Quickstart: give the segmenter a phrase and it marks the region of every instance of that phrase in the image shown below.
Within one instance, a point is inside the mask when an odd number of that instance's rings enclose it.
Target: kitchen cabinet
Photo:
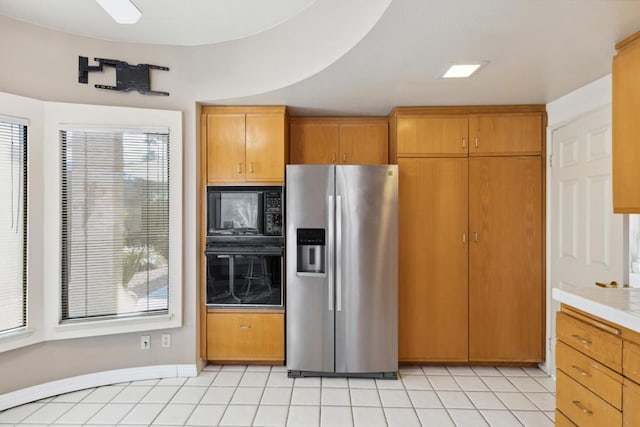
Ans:
[[[288,154],[287,135],[287,116],[285,107],[204,107],[202,118],[206,149],[206,171],[208,184],[280,184],[284,184],[284,172]]]
[[[469,225],[470,231],[469,266],[469,359],[473,361],[536,362],[543,359],[543,309],[544,291],[542,287],[542,161],[538,156],[526,157],[476,157],[469,159]]]
[[[271,364],[284,364],[284,311],[274,311],[246,310],[242,311],[226,310],[219,310],[207,313],[207,352],[206,359],[210,361],[221,362],[264,363]]]
[[[386,118],[291,118],[290,123],[291,144],[290,149],[290,163],[295,164],[388,164],[388,124]]]
[[[614,213],[640,213],[640,192],[637,187],[640,182],[640,144],[636,143],[640,132],[640,122],[638,118],[640,114],[640,33],[636,33],[616,44],[617,54],[613,57],[612,78],[612,163],[613,205]]]
[[[640,343],[640,334],[604,319],[599,318],[562,303],[561,311],[556,314],[556,358],[557,372],[556,415],[560,414],[570,422],[579,426],[621,426],[628,427],[640,425],[640,386],[637,382],[636,370],[637,366],[636,351]]]
[[[400,175],[399,284],[399,357],[401,362],[432,362],[534,364],[543,360],[544,324],[544,142],[545,111],[543,106],[512,106],[508,107],[411,107],[394,109],[390,118],[391,158],[398,162]],[[474,152],[476,133],[483,152]]]
[[[468,265],[467,261],[468,227],[468,159],[454,158],[403,158],[398,161],[400,178],[399,199],[399,232],[402,237],[399,249],[399,352],[401,362],[448,361],[468,361]]]

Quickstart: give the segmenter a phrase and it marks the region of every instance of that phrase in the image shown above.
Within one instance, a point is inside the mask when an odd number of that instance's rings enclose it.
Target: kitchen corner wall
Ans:
[[[0,394],[68,377],[109,370],[157,365],[195,364],[199,361],[198,300],[198,235],[199,120],[199,102],[225,104],[219,99],[251,95],[290,85],[322,70],[339,58],[363,38],[383,14],[391,0],[356,0],[349,2],[328,0],[315,3],[290,21],[262,33],[244,39],[212,45],[187,47],[117,43],[66,34],[0,16],[0,49],[7,59],[0,68],[0,91],[46,101],[176,110],[183,112],[183,324],[181,328],[151,332],[151,351],[140,351],[140,333],[125,334],[44,342],[0,353]],[[89,85],[78,84],[78,55],[92,58],[99,57],[125,61],[133,65],[145,63],[170,67],[170,71],[151,71],[152,90],[171,92],[169,97],[144,96],[135,92],[123,93],[95,89],[94,84],[115,85],[114,68],[107,68],[101,73],[89,73]],[[42,271],[30,275],[31,287],[43,289]],[[161,333],[172,333],[172,348],[160,348]],[[42,224],[37,224],[30,232],[42,232]],[[31,173],[40,174],[39,168],[32,168]]]

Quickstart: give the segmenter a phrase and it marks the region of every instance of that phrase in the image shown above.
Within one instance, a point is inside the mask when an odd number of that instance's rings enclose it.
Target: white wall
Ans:
[[[552,288],[557,287],[551,272],[551,246],[552,238],[550,234],[551,229],[551,170],[549,166],[549,157],[552,152],[552,137],[553,131],[582,116],[601,107],[611,104],[612,95],[611,82],[611,75],[609,74],[566,95],[546,105],[548,117],[547,138],[547,157],[546,161],[547,167],[547,185],[546,204],[547,208],[546,217],[547,221],[546,252],[547,256],[546,265],[546,314],[546,362],[543,367],[548,372],[555,376],[555,314],[560,305],[551,299]]]

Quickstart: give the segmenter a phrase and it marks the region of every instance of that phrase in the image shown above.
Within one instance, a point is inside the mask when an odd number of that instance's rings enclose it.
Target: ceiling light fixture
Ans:
[[[141,11],[129,0],[95,0],[118,24],[134,24],[141,18]]]
[[[471,63],[463,64],[450,64],[446,70],[442,75],[442,78],[466,78],[471,76],[477,72],[481,68],[485,66],[489,61],[484,61],[482,62]]]

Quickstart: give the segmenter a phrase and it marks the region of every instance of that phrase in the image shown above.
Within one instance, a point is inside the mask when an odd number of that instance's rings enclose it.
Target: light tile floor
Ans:
[[[285,367],[267,366],[208,365],[197,378],[168,378],[118,384],[74,392],[23,405],[0,412],[0,426],[67,426],[88,425],[93,427],[122,425],[187,426],[368,426],[456,426],[460,427],[491,426],[515,426],[538,427],[553,426],[555,399],[555,382],[540,370],[533,368],[414,366],[401,367],[399,380],[319,378],[289,379]]]

